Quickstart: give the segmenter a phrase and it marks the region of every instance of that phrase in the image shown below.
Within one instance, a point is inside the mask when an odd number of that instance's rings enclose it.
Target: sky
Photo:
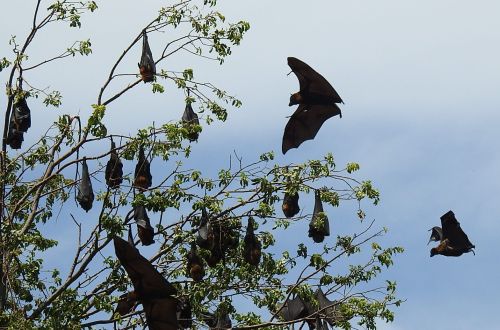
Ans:
[[[406,300],[396,311],[396,319],[391,325],[381,324],[379,328],[392,330],[435,329],[494,329],[499,323],[498,302],[500,262],[494,249],[498,243],[499,222],[500,160],[500,26],[498,1],[422,0],[414,3],[393,0],[365,1],[231,1],[219,1],[219,9],[229,19],[250,21],[251,29],[223,66],[196,59],[174,58],[166,65],[177,69],[192,65],[199,79],[212,81],[244,101],[242,108],[230,112],[228,125],[215,124],[205,128],[199,142],[193,146],[192,164],[211,158],[209,168],[215,169],[227,166],[230,154],[235,150],[248,162],[255,160],[261,153],[274,149],[278,163],[296,163],[332,152],[338,164],[356,161],[362,166],[358,177],[371,180],[381,193],[381,205],[369,208],[368,217],[391,230],[383,242],[405,247],[405,253],[395,258],[395,265],[382,275],[398,282],[398,296]],[[92,37],[93,56],[78,59],[78,66],[52,65],[29,78],[33,83],[60,89],[64,96],[63,111],[86,116],[106,76],[106,69],[164,1],[151,1],[138,8],[136,2],[128,0],[98,3],[101,9],[78,30],[47,31],[33,46],[31,60],[58,53],[65,42]],[[328,120],[313,141],[308,141],[284,155],[280,152],[283,129],[294,108],[288,108],[289,94],[298,90],[298,83],[285,62],[288,55],[300,58],[321,73],[335,88],[346,103],[341,106],[343,117]],[[150,98],[150,86],[141,86],[112,105],[108,125],[111,130],[132,132],[156,118],[160,121],[181,117],[183,109],[183,95],[173,93]],[[439,216],[452,209],[476,248],[476,254],[469,253],[458,258],[429,257],[428,229],[440,224]],[[30,20],[22,11],[34,6],[34,1],[10,1],[0,15],[0,58],[9,50],[8,40],[12,34],[25,36]],[[53,110],[32,111],[36,121],[48,122]],[[150,39],[153,55],[158,49],[154,35]],[[333,220],[332,228],[341,227],[343,222]],[[330,218],[335,219],[335,209],[328,209]],[[136,58],[130,58],[130,65],[135,65]],[[0,78],[5,81],[6,74],[2,71]]]

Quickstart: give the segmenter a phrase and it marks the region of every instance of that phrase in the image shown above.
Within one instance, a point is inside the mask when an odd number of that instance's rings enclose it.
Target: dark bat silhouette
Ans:
[[[200,220],[200,224],[198,230],[198,234],[196,238],[196,242],[198,246],[204,249],[209,249],[210,244],[209,239],[209,237],[214,235],[210,235],[211,227],[210,228],[208,221],[209,223],[208,215],[205,209],[203,207],[202,212],[202,214]]]
[[[179,304],[177,314],[178,321],[181,328],[186,329],[191,329],[193,324],[192,319],[192,311],[191,304],[188,298],[181,298]]]
[[[315,190],[315,202],[313,214],[311,221],[309,225],[309,237],[313,238],[314,242],[318,243],[323,242],[325,236],[329,236],[330,234],[328,217],[326,215],[323,211],[323,207],[321,199],[321,195],[320,190]]]
[[[134,287],[134,291],[128,294],[128,299],[142,303],[146,317],[146,321],[150,330],[170,330],[179,329],[177,318],[177,310],[178,300],[171,296],[176,294],[176,288],[164,278],[147,259],[142,256],[137,249],[126,241],[118,237],[113,237],[115,253],[121,264],[127,273]]]
[[[20,149],[24,140],[24,133],[21,131],[17,130],[16,126],[11,116],[11,119],[9,123],[8,131],[6,140],[6,144],[10,146],[13,149]]]
[[[288,299],[281,307],[279,314],[285,321],[291,321],[300,319],[307,316],[309,311],[306,305],[302,299],[298,296],[292,299]]]
[[[441,241],[443,236],[441,227],[436,226],[431,229],[428,231],[432,231],[428,242],[427,245],[432,241],[436,241],[439,242]]]
[[[322,321],[318,314],[316,317],[315,326],[314,328],[317,330],[328,330],[328,327],[326,323]]]
[[[110,160],[107,162],[105,170],[105,177],[106,183],[111,189],[119,187],[123,180],[123,165],[116,151],[116,146],[113,140],[111,140],[111,147]]]
[[[86,157],[84,157],[82,163],[82,174],[80,183],[78,187],[78,191],[76,199],[82,208],[87,212],[92,208],[93,201],[94,199],[94,195],[90,178],[88,168],[86,161]]]
[[[154,230],[150,223],[150,221],[146,211],[145,206],[139,205],[134,208],[134,219],[137,225],[138,235],[142,245],[146,246],[150,245],[154,243]]]
[[[288,64],[299,80],[300,87],[300,91],[291,95],[289,106],[298,104],[298,107],[289,120],[285,128],[282,145],[282,151],[284,155],[289,149],[296,148],[303,142],[314,138],[324,122],[328,119],[336,115],[341,115],[341,110],[335,103],[344,103],[339,95],[326,79],[305,63],[293,57],[288,57]]]
[[[129,314],[134,308],[136,304],[137,301],[133,298],[133,295],[129,295],[128,293],[121,295],[119,300],[118,300],[115,312],[116,313],[120,314],[122,316]]]
[[[285,193],[282,206],[282,210],[284,214],[287,218],[290,218],[296,215],[300,210],[299,204],[298,203],[299,197],[298,193],[291,195],[287,193]]]
[[[442,235],[440,243],[437,247],[431,249],[430,254],[431,257],[437,254],[440,254],[446,256],[459,256],[465,253],[472,252],[475,247],[469,240],[467,236],[461,228],[460,225],[452,211],[449,211],[442,216],[441,215]]]
[[[188,252],[187,257],[187,275],[191,277],[194,281],[198,282],[202,280],[205,274],[204,268],[202,260],[198,255],[196,251],[196,244],[193,243],[191,246],[191,250]]]
[[[186,103],[185,111],[184,112],[182,117],[182,121],[184,125],[188,130],[189,131],[187,136],[190,141],[192,142],[197,140],[199,136],[199,135],[198,131],[193,127],[195,126],[199,126],[199,120],[198,115],[194,112],[190,103]]]
[[[139,151],[138,163],[135,168],[134,183],[135,187],[141,190],[147,190],[152,184],[152,176],[150,170],[150,162],[146,159],[143,146],[141,144]]]
[[[339,309],[339,305],[338,301],[333,301],[329,300],[321,289],[322,288],[318,288],[315,293],[315,296],[318,301],[319,309],[319,316],[327,322],[331,327],[335,327],[337,322],[344,318],[341,313]],[[326,328],[327,329],[326,325],[324,325]]]
[[[261,258],[261,244],[259,240],[254,233],[253,219],[249,218],[246,230],[246,234],[244,238],[244,258],[246,262],[256,267],[259,263]]]
[[[206,323],[210,329],[228,329],[232,328],[232,323],[230,318],[228,314],[226,313],[217,313],[215,314],[208,312],[204,313],[202,313],[201,316],[202,321]],[[216,314],[220,314],[217,317]]]
[[[156,69],[151,50],[149,46],[147,34],[145,30],[143,30],[142,35],[143,38],[142,53],[140,61],[138,65],[142,79],[145,83],[150,82],[154,80],[154,76],[156,73]]]

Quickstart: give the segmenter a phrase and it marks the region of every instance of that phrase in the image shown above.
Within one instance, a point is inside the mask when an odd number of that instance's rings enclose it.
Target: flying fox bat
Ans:
[[[145,83],[150,82],[154,80],[154,76],[156,73],[155,63],[153,59],[152,53],[148,42],[148,38],[145,30],[143,30],[142,35],[143,40],[142,51],[140,62],[138,65],[142,79]]]
[[[31,126],[31,117],[30,110],[28,106],[25,98],[21,98],[13,104],[13,110],[11,120],[13,119],[16,129],[21,132],[26,132]]]
[[[228,329],[232,328],[232,323],[230,318],[228,314],[226,313],[222,313],[217,316],[212,313],[208,312],[209,313],[202,313],[201,316],[202,321],[206,323],[210,329]]]
[[[92,208],[93,201],[94,199],[94,195],[88,169],[85,156],[82,162],[82,174],[81,181],[78,187],[78,193],[76,198],[82,208],[87,212]]]
[[[298,296],[292,299],[289,299],[285,302],[283,304],[280,309],[279,314],[285,321],[291,321],[300,319],[308,315],[308,309],[306,305],[302,299]]]
[[[124,268],[133,284],[134,291],[128,294],[128,299],[141,302],[144,308],[146,319],[149,329],[154,330],[173,330],[179,328],[176,314],[178,302],[172,295],[176,294],[176,288],[164,278],[147,259],[142,256],[137,249],[126,241],[118,237],[113,237],[115,253],[121,264]]]
[[[246,234],[244,240],[244,258],[246,262],[256,267],[259,263],[261,258],[261,244],[259,240],[254,233],[253,219],[249,218],[248,223],[246,230]]]
[[[137,188],[141,190],[147,190],[152,184],[152,176],[150,170],[150,162],[146,159],[143,146],[141,144],[139,151],[138,163],[135,168],[134,185]]]
[[[185,111],[184,112],[182,117],[182,121],[184,125],[188,130],[189,131],[187,136],[190,141],[192,142],[197,140],[199,136],[199,135],[198,131],[193,127],[199,125],[199,120],[198,115],[194,112],[190,103],[186,103]]]
[[[287,218],[290,218],[296,215],[300,210],[300,208],[298,204],[299,197],[298,193],[291,195],[287,193],[285,193],[282,206],[282,210],[284,214]]]
[[[141,205],[134,207],[134,219],[137,225],[138,235],[142,244],[142,245],[146,246],[150,245],[154,243],[154,230],[150,223],[150,221],[146,211],[145,207]]]
[[[6,144],[7,144],[13,149],[20,149],[24,140],[24,133],[21,131],[17,130],[16,126],[11,116],[11,119],[9,123],[8,131],[6,140]]]
[[[198,246],[204,249],[209,249],[210,242],[209,241],[211,227],[208,222],[209,222],[208,215],[206,211],[207,210],[203,208],[199,226],[198,230],[198,234],[196,238],[196,242]]]
[[[284,155],[289,149],[296,148],[303,142],[314,138],[321,127],[326,120],[336,115],[342,116],[340,108],[335,103],[344,103],[339,95],[326,79],[305,63],[293,57],[288,57],[288,64],[299,80],[300,87],[300,91],[291,95],[289,105],[290,106],[298,104],[298,107],[289,120],[285,128],[282,144],[282,151]]]
[[[446,256],[459,256],[465,253],[472,252],[475,247],[469,240],[467,236],[461,228],[460,225],[452,211],[449,211],[442,216],[441,215],[442,235],[440,239],[440,244],[436,247],[431,249],[430,254],[431,257],[437,254],[440,254]],[[431,241],[433,238],[431,235]]]
[[[193,243],[191,246],[191,250],[188,252],[187,257],[187,275],[191,277],[194,281],[198,282],[202,280],[205,274],[205,273],[202,260],[198,255],[196,252],[196,244]]]
[[[315,190],[315,202],[313,214],[311,221],[309,225],[309,237],[313,238],[314,242],[318,243],[323,242],[325,236],[330,236],[329,225],[329,221],[327,217],[323,212],[323,206],[322,204],[320,190]]]
[[[335,327],[337,322],[343,318],[340,312],[337,307],[338,303],[337,301],[332,301],[327,298],[321,288],[318,288],[315,293],[315,296],[318,301],[319,308],[320,312],[318,315],[326,321],[331,327]]]
[[[116,146],[113,140],[111,140],[111,149],[110,158],[106,165],[105,172],[105,177],[106,183],[111,189],[119,187],[123,180],[123,165],[116,151]]]
[[[440,242],[442,239],[443,235],[441,227],[436,226],[431,229],[428,231],[432,231],[428,242],[427,245],[432,241]]]

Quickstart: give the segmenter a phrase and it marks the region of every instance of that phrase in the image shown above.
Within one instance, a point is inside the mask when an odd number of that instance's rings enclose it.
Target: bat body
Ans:
[[[192,310],[190,302],[187,298],[185,299],[181,299],[178,307],[177,316],[179,323],[180,327],[184,329],[189,329],[191,328],[193,324],[192,319]]]
[[[327,217],[323,211],[323,207],[321,199],[320,190],[315,190],[315,202],[313,214],[311,221],[309,225],[309,237],[313,238],[314,242],[318,243],[323,242],[325,237],[330,235],[329,225],[329,221]]]
[[[319,309],[319,316],[327,322],[331,327],[335,327],[337,322],[344,319],[344,318],[339,309],[339,301],[332,301],[327,298],[321,288],[318,288],[315,293],[315,296],[318,301]],[[326,324],[324,326],[326,329]]]
[[[341,110],[335,103],[344,103],[335,90],[325,78],[305,63],[293,57],[288,57],[288,64],[299,80],[300,88],[299,92],[292,94],[290,98],[289,106],[298,104],[298,107],[289,120],[285,128],[282,145],[282,151],[284,155],[289,149],[296,148],[303,142],[314,138],[321,127],[326,120],[336,115],[341,116]]]
[[[440,238],[440,244],[436,247],[431,249],[430,254],[431,257],[437,254],[440,254],[446,256],[459,256],[465,253],[472,252],[475,247],[469,240],[467,236],[461,228],[460,225],[452,211],[449,211],[442,216],[441,217],[441,225],[442,234]],[[433,240],[433,236],[431,234],[431,240]]]
[[[196,252],[196,245],[192,244],[191,249],[188,253],[187,256],[187,275],[191,277],[194,281],[198,282],[202,280],[205,274],[204,268],[202,260],[198,255]]]
[[[441,227],[436,226],[431,229],[428,231],[432,231],[428,242],[427,245],[432,241],[440,242],[442,240],[443,236],[442,230]]]
[[[17,130],[16,126],[11,117],[11,121],[9,123],[8,131],[6,140],[6,144],[7,144],[13,149],[20,149],[24,140],[24,133],[21,131]]]
[[[123,165],[117,154],[116,149],[115,143],[111,140],[111,147],[110,160],[107,162],[105,170],[105,177],[106,183],[111,189],[119,187],[123,180]]]
[[[244,240],[244,258],[246,262],[256,267],[259,263],[261,258],[261,244],[257,237],[255,236],[253,224],[253,219],[249,218],[246,230],[246,234]]]
[[[148,42],[148,38],[145,29],[142,36],[143,38],[142,53],[140,61],[138,65],[142,79],[145,83],[150,82],[154,80],[154,76],[156,73],[156,69],[151,50]]]
[[[192,142],[197,140],[199,136],[199,135],[198,131],[193,127],[195,126],[199,126],[199,120],[198,115],[194,112],[190,103],[186,103],[185,111],[184,112],[182,117],[182,121],[184,125],[188,130],[189,131],[187,136],[190,141]]]
[[[290,218],[296,215],[300,210],[299,204],[298,203],[299,197],[298,193],[291,195],[287,193],[285,193],[282,206],[282,210],[284,214],[287,218]]]
[[[80,183],[78,187],[78,191],[76,199],[82,208],[87,212],[92,208],[93,201],[94,199],[94,195],[88,169],[85,156],[82,162],[82,175]]]
[[[20,149],[24,140],[24,135],[31,126],[31,114],[25,98],[21,98],[13,104],[13,110],[10,119],[7,135],[6,143],[13,149]]]
[[[176,294],[176,290],[155,268],[148,260],[141,255],[137,249],[126,241],[118,237],[113,237],[115,253],[121,264],[124,268],[133,284],[134,291],[129,294],[129,299],[138,301],[142,303],[146,317],[147,324],[151,330],[173,330],[179,328],[177,317],[177,310],[178,300],[171,296]]]
[[[134,207],[134,219],[137,225],[138,235],[142,245],[146,246],[150,245],[154,243],[154,230],[150,223],[150,221],[146,211],[145,207],[141,205]]]
[[[141,190],[147,190],[152,184],[152,176],[150,170],[150,162],[146,159],[143,146],[141,146],[139,150],[138,164],[136,165],[134,174],[134,186]]]

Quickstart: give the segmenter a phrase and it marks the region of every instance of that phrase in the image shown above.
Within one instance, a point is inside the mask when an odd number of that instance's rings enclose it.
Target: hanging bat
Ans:
[[[11,116],[11,119],[9,123],[8,131],[6,140],[6,144],[7,144],[13,149],[20,149],[24,140],[24,133],[21,131],[17,130],[16,126]]]
[[[193,243],[191,246],[191,250],[188,252],[187,257],[187,275],[191,277],[194,281],[198,282],[202,280],[205,274],[205,273],[202,260],[198,255],[196,252],[196,244]]]
[[[80,183],[78,187],[78,193],[76,198],[81,207],[87,212],[92,208],[93,201],[94,199],[94,195],[90,178],[88,168],[86,161],[86,157],[84,157],[82,163],[82,175]]]
[[[185,299],[181,299],[178,306],[177,317],[180,327],[184,329],[188,329],[192,328],[193,323],[192,320],[192,311],[191,304],[188,298],[183,298]]]
[[[436,247],[431,249],[430,254],[431,257],[437,254],[440,254],[446,256],[459,256],[465,253],[472,252],[475,247],[469,240],[467,236],[461,228],[460,225],[452,211],[449,211],[442,216],[441,215],[442,235],[440,239],[440,244]],[[433,238],[431,235],[431,241]]]
[[[289,105],[290,106],[298,104],[298,107],[289,120],[285,128],[282,144],[282,151],[284,155],[289,149],[296,148],[303,142],[314,138],[321,127],[326,120],[336,115],[342,116],[340,108],[335,103],[344,103],[339,95],[326,79],[305,63],[293,57],[288,57],[288,64],[299,80],[300,87],[300,91],[291,95]]]
[[[164,278],[147,259],[142,256],[137,249],[126,241],[118,237],[113,237],[115,253],[121,264],[124,268],[133,284],[134,291],[128,294],[129,298],[142,303],[146,317],[146,321],[150,330],[174,330],[179,328],[176,314],[178,302],[173,296],[177,293],[173,285]]]
[[[116,151],[116,146],[113,140],[111,138],[111,147],[110,160],[107,162],[105,170],[105,177],[106,183],[110,189],[119,187],[123,180],[123,165]]]
[[[315,202],[313,214],[311,221],[309,225],[309,237],[313,238],[314,242],[319,243],[323,242],[325,236],[330,236],[329,225],[329,221],[327,215],[323,211],[323,206],[322,204],[320,190],[315,190]]]
[[[140,63],[138,63],[139,71],[140,69],[140,74],[144,83],[150,82],[154,80],[154,76],[156,73],[155,63],[153,59],[152,53],[148,42],[148,38],[145,30],[143,30],[142,35],[143,39],[142,52]]]
[[[327,324],[323,322],[321,318],[320,318],[318,314],[316,317],[315,326],[314,328],[317,330],[328,330],[328,328]]]
[[[152,184],[152,176],[150,170],[150,162],[146,159],[143,146],[141,144],[139,151],[138,163],[135,168],[134,183],[134,187],[135,187],[141,190],[147,190]]]
[[[119,301],[118,299],[117,305],[115,309],[115,313],[117,313],[122,316],[129,314],[134,308],[137,302],[137,300],[132,297],[134,296],[127,293],[122,295],[121,295]]]
[[[15,125],[17,130],[22,132],[26,132],[31,126],[31,117],[30,110],[28,106],[25,98],[21,98],[16,102],[14,103],[12,117],[14,120]]]
[[[308,309],[306,305],[302,299],[298,296],[293,299],[287,300],[281,307],[279,311],[279,315],[286,321],[291,321],[300,319],[306,317],[308,314]]]
[[[206,211],[206,209],[202,208],[202,215],[200,220],[200,224],[198,230],[198,234],[196,238],[196,242],[200,248],[207,249],[209,249],[210,242],[209,241],[209,236],[214,236],[212,235],[214,234],[210,235],[211,228],[209,224],[208,215]]]
[[[186,103],[185,111],[184,112],[182,117],[182,121],[184,125],[188,130],[188,134],[187,135],[188,139],[192,142],[197,140],[199,136],[196,126],[199,126],[199,120],[198,115],[194,112],[190,103]]]
[[[296,215],[300,210],[300,208],[298,204],[299,197],[298,193],[291,195],[287,193],[285,193],[282,206],[282,210],[284,214],[287,218],[290,218]]]
[[[154,230],[150,223],[150,221],[146,211],[145,207],[141,205],[134,207],[134,219],[137,225],[138,235],[142,245],[147,246],[152,244],[155,242],[153,238],[154,236]]]
[[[244,240],[244,260],[251,265],[256,266],[259,264],[261,257],[261,244],[259,240],[254,233],[253,219],[249,218],[246,230],[246,234]]]
[[[315,293],[315,296],[318,301],[319,309],[320,313],[318,315],[326,321],[331,327],[335,327],[337,322],[343,319],[343,317],[338,307],[339,302],[329,300],[325,295],[321,288],[318,288]],[[326,327],[326,323],[324,326]]]
[[[442,230],[441,227],[436,226],[431,229],[428,231],[432,231],[428,242],[427,245],[432,241],[440,242],[442,240],[443,236]]]
[[[232,323],[230,318],[228,314],[227,313],[223,313],[217,318],[217,322],[214,328],[211,329],[231,329],[232,327]]]

